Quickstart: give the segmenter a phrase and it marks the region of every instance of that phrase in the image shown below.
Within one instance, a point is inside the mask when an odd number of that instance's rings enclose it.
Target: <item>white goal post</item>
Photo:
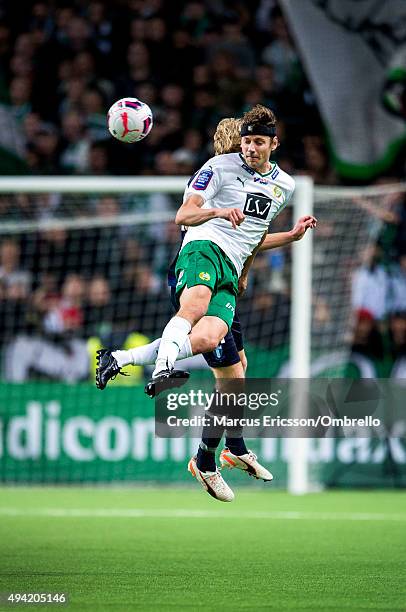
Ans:
[[[312,292],[312,251],[313,235],[311,231],[306,234],[306,238],[292,244],[291,312],[290,317],[290,375],[292,379],[301,379],[298,385],[302,391],[297,404],[289,407],[292,415],[297,413],[297,417],[302,417],[308,413],[308,407],[306,403],[308,395],[307,388],[309,384],[311,355],[311,314]],[[296,438],[294,442],[294,453],[292,446],[288,466],[288,489],[290,493],[299,495],[308,492],[309,486],[308,445],[309,440],[305,438]],[[296,187],[293,199],[294,222],[301,216],[313,214],[314,189],[312,178],[305,176],[295,177]],[[291,393],[294,400],[299,394]]]

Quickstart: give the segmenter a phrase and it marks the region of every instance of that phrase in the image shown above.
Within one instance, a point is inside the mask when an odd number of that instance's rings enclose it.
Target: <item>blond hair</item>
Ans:
[[[241,125],[257,124],[261,124],[270,127],[275,127],[277,122],[276,117],[272,110],[260,104],[256,104],[251,110],[246,112],[243,116],[241,121]]]
[[[230,118],[225,118],[218,123],[214,137],[214,147],[215,155],[240,152],[241,148],[241,138],[240,131],[242,123],[242,119]]]

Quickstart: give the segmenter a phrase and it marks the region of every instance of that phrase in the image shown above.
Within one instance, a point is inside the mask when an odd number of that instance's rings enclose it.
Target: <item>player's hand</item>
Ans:
[[[317,219],[311,215],[307,215],[300,218],[299,219],[291,230],[291,234],[294,241],[297,241],[301,239],[309,228],[312,229],[317,226]]]
[[[245,275],[241,275],[238,281],[238,294],[239,296],[243,295],[246,290],[248,281],[248,276]]]
[[[234,229],[235,229],[245,220],[245,216],[240,209],[236,208],[227,208],[223,209],[218,209],[216,217],[223,218],[231,222]]]

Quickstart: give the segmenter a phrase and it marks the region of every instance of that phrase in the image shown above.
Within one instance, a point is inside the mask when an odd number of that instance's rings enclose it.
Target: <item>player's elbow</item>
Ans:
[[[187,225],[184,212],[182,209],[179,209],[175,217],[175,224],[180,225]]]
[[[262,251],[269,250],[271,247],[272,249],[272,239],[271,235],[266,235],[260,244],[259,249],[260,253]]]

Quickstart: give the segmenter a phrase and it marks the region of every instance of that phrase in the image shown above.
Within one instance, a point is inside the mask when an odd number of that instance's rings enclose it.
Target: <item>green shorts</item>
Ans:
[[[223,320],[230,328],[234,317],[236,301],[236,297],[238,293],[238,276],[235,266],[221,248],[211,241],[205,240],[197,240],[189,243],[182,249],[177,260],[175,271],[177,280],[176,293],[178,298],[185,287],[192,287],[198,285],[204,285],[212,288],[212,296],[206,315],[215,316]]]

